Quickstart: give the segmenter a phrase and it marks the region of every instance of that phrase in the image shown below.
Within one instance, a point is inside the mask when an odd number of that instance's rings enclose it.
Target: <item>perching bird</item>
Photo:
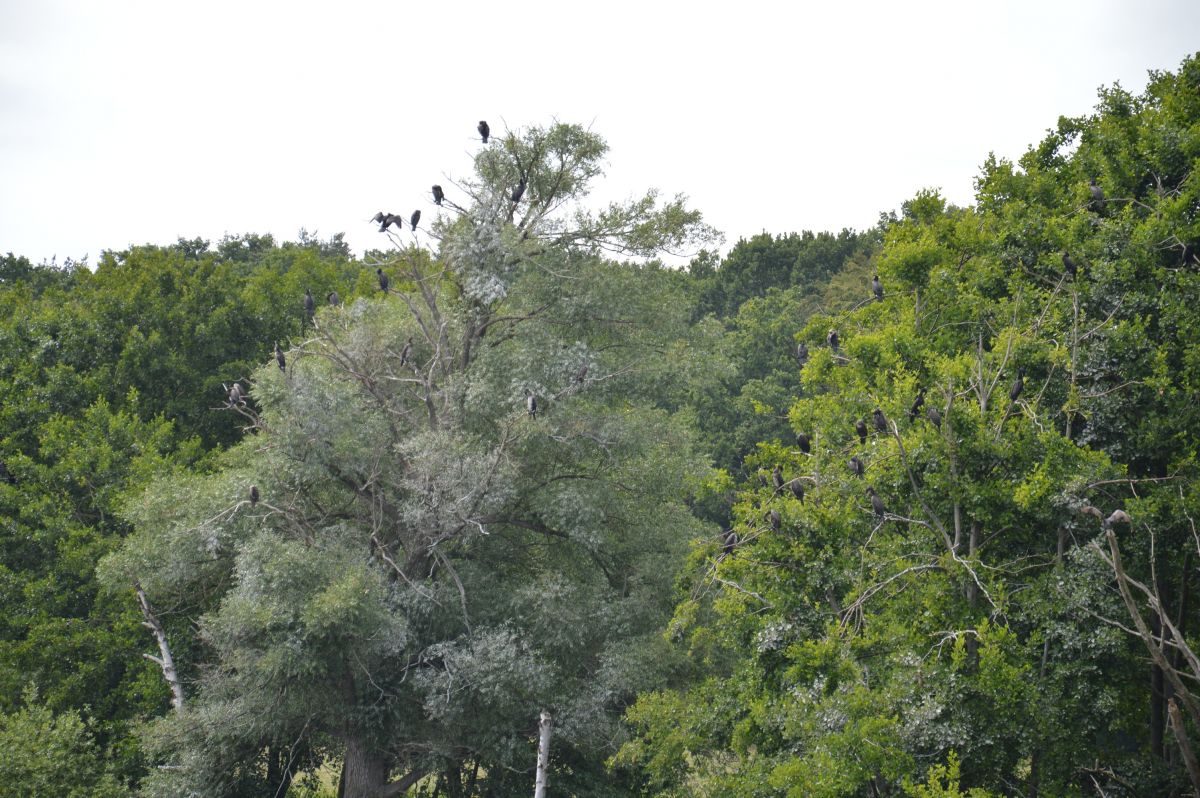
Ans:
[[[410,225],[414,233],[416,232],[421,215],[421,211],[418,209],[413,212],[410,218]]]
[[[315,302],[310,289],[306,288],[304,300],[304,308],[307,317],[311,319],[315,312]]]
[[[930,406],[926,412],[927,419],[939,429],[940,429],[942,422],[942,416],[936,407]]]
[[[444,198],[444,193],[442,188],[440,185],[434,184],[432,187],[432,194],[435,205],[441,206]]]
[[[275,345],[274,352],[277,363],[281,371],[286,371],[286,360],[284,352],[276,340]]]
[[[531,418],[536,418],[538,406],[536,397],[531,393],[527,392],[526,404],[527,412]]]
[[[779,531],[781,526],[781,516],[777,509],[772,508],[766,515],[768,522],[774,531]]]
[[[388,293],[390,281],[388,276],[381,268],[377,268],[376,272],[378,277],[378,281],[381,289],[385,294]]]
[[[490,129],[487,122],[481,120],[477,126],[477,130],[481,136],[482,140],[482,143],[487,144],[490,136]]]
[[[1018,368],[1016,381],[1015,381],[1010,390],[1010,400],[1015,403],[1023,391],[1024,383],[1023,377],[1025,372],[1024,368]]]
[[[584,362],[578,370],[573,381],[577,384],[581,384],[584,383],[590,368],[590,363]]]
[[[886,514],[886,509],[883,501],[875,491],[873,487],[868,486],[866,490],[870,498],[874,513],[877,519],[883,520]]]
[[[872,278],[872,289],[876,301],[882,301],[884,295],[883,286],[877,274]]]
[[[919,413],[920,409],[923,405],[925,401],[925,393],[923,389],[919,389],[918,394],[909,411],[910,421],[915,421]]]
[[[838,351],[839,343],[839,338],[836,330],[830,330],[827,336],[827,341],[829,346],[835,353]]]
[[[736,533],[731,529],[723,530],[722,537],[722,557],[728,556],[733,554],[739,541]]]
[[[1092,198],[1093,205],[1098,211],[1103,209],[1105,205],[1105,194],[1102,187],[1098,184],[1096,178],[1094,177],[1090,179],[1089,187]]]
[[[1078,265],[1071,257],[1068,251],[1064,250],[1062,253],[1062,262],[1067,274],[1073,279],[1077,276],[1078,270]]]
[[[413,339],[410,335],[401,351],[399,359],[400,359],[400,365],[403,366],[407,364],[410,355],[413,347]]]
[[[796,359],[800,367],[804,366],[808,360],[809,354],[807,346],[805,342],[800,342],[796,349]]]
[[[860,478],[864,477],[865,467],[863,463],[857,456],[852,456],[849,461],[849,465],[852,473],[856,476]]]
[[[803,503],[804,499],[804,487],[801,479],[797,477],[788,482],[787,485],[793,495],[799,502]]]
[[[1190,243],[1183,245],[1181,261],[1181,265],[1186,266],[1190,266],[1195,258],[1195,253],[1194,246]]]
[[[327,299],[330,306],[338,306],[341,302],[339,294],[335,291],[332,291],[327,295]]]
[[[809,436],[804,431],[796,434],[796,443],[802,453],[809,454],[811,450],[811,445]]]
[[[394,224],[398,230],[402,230],[402,218],[395,214],[387,213],[381,211],[374,216],[371,221],[380,223],[379,232],[386,232],[388,227]]]
[[[521,199],[526,189],[526,179],[522,177],[517,187],[512,191],[511,200],[514,203],[518,203]]]
[[[881,433],[887,433],[887,424],[886,419],[881,409],[877,408],[873,412],[873,423],[877,431]]]
[[[861,419],[860,419],[855,422],[855,429],[862,444],[866,443],[868,432],[865,422]]]
[[[243,392],[239,382],[234,382],[228,389],[228,398],[229,406],[233,407],[242,404],[243,400]]]
[[[781,490],[784,484],[784,481],[780,465],[776,465],[772,472],[772,482],[776,491]]]
[[[260,498],[260,494],[259,490],[255,485],[251,485],[249,492],[249,498],[252,508],[257,504]]]

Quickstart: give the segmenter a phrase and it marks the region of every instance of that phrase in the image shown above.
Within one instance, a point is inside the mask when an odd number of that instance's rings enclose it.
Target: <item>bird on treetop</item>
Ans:
[[[410,225],[414,233],[416,232],[419,221],[421,217],[421,211],[418,209],[413,212],[410,218]]]
[[[800,502],[803,503],[804,499],[804,488],[801,479],[797,477],[788,482],[787,485],[795,498]]]
[[[1065,271],[1070,277],[1074,278],[1077,276],[1078,266],[1067,250],[1062,251],[1062,261]]]
[[[490,136],[490,129],[488,123],[482,120],[477,124],[477,129],[482,139],[482,143],[487,144]]]
[[[779,531],[781,526],[781,516],[777,509],[772,508],[766,515],[768,521],[774,531]]]
[[[837,331],[831,328],[827,336],[827,341],[829,346],[835,353],[838,351],[839,339]]]
[[[772,471],[772,480],[774,487],[777,491],[783,488],[784,482],[781,467],[777,464]]]
[[[876,301],[882,301],[884,296],[883,286],[877,274],[873,276],[872,283],[872,290]]]
[[[909,411],[910,421],[915,421],[919,413],[920,409],[923,405],[925,401],[925,394],[924,389],[919,389],[918,394]]]
[[[936,407],[931,406],[927,408],[926,415],[927,419],[939,429],[940,429],[942,422],[942,418],[941,414]]]
[[[886,514],[886,509],[883,501],[876,492],[873,487],[868,486],[866,491],[870,499],[874,513],[877,519],[883,520]]]
[[[877,408],[873,412],[873,423],[877,431],[881,433],[887,433],[887,426],[886,419],[881,409]]]
[[[852,456],[849,461],[849,465],[852,473],[856,476],[860,478],[864,477],[865,468],[861,459],[856,456]]]
[[[442,188],[440,185],[434,184],[432,187],[432,194],[435,205],[441,206],[444,198],[444,193]]]
[[[391,213],[387,213],[380,211],[370,221],[380,223],[379,232],[386,232],[388,227],[394,224],[398,230],[402,230],[402,218],[397,215]]]
[[[286,371],[286,360],[284,352],[276,340],[274,348],[274,352],[277,363],[281,371]]]
[[[526,178],[521,177],[519,184],[513,191],[511,195],[511,201],[514,203],[518,203],[521,199],[526,189]]]
[[[811,445],[809,436],[804,431],[796,434],[797,445],[802,453],[809,454],[811,450]]]
[[[868,431],[865,423],[861,418],[855,422],[855,429],[860,439],[860,443],[865,444],[868,436]]]
[[[377,268],[376,272],[378,277],[378,281],[381,289],[385,294],[388,293],[390,281],[387,274],[380,268]]]

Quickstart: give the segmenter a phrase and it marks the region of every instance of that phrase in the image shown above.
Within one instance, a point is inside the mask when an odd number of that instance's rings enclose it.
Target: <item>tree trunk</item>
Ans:
[[[547,711],[543,711],[539,718],[539,743],[534,798],[545,798],[547,783],[547,774],[552,722],[551,716]]]
[[[339,798],[376,798],[383,792],[388,780],[388,761],[384,753],[375,748],[368,741],[356,736],[349,736],[346,742],[346,747]]]

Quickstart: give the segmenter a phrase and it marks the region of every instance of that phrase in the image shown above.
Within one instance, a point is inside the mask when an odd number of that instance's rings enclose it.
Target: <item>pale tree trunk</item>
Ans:
[[[539,739],[534,798],[545,798],[547,783],[547,775],[552,723],[551,715],[547,711],[543,711],[539,718]]]
[[[166,681],[172,692],[172,705],[177,712],[182,712],[184,704],[184,695],[165,633],[163,626],[154,614],[149,604],[145,593],[139,584],[135,582],[136,596],[144,618],[143,625],[152,631],[159,647],[160,657],[143,653],[143,657],[159,665]]]

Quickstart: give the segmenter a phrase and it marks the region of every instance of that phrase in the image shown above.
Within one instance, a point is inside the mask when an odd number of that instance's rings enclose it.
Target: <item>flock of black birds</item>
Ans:
[[[908,413],[910,421],[915,423],[925,407],[924,418],[936,428],[941,429],[943,419],[940,411],[932,405],[926,406],[925,389],[920,387]],[[770,474],[775,496],[787,487],[799,501],[803,502],[804,491],[800,476],[786,482],[781,465],[776,465]],[[1096,517],[1107,531],[1114,523],[1131,523],[1130,517],[1123,510],[1117,510],[1107,517],[1094,507],[1085,504],[1080,512]],[[1024,367],[1017,367],[1015,378],[1009,390],[1010,405],[1005,416],[1005,421],[1024,392],[1026,371]],[[866,493],[876,519],[882,523],[887,517],[886,505],[873,486],[867,486]],[[1106,201],[1104,190],[1092,177],[1089,186],[1091,208],[1097,212],[1104,209]],[[826,342],[835,360],[844,362],[848,359],[841,355],[839,332],[831,328],[826,335]],[[1074,279],[1078,276],[1080,267],[1069,251],[1064,249],[1061,254],[1065,277]],[[741,540],[733,529],[723,531],[722,557],[732,553]],[[871,415],[872,426],[878,434],[888,434],[887,419],[880,408],[875,408]],[[866,419],[861,418],[854,421],[854,430],[861,446],[867,444],[870,432]],[[794,358],[802,370],[810,359],[809,346],[802,340],[796,346]],[[863,479],[866,469],[864,460],[856,454],[848,459],[850,474]],[[873,300],[880,303],[885,297],[884,286],[876,273],[872,278],[870,287]],[[811,455],[812,443],[808,433],[802,432],[796,434],[796,445],[802,454]],[[781,518],[777,509],[771,507],[763,516],[774,530],[779,531]],[[1188,265],[1197,257],[1192,244],[1181,244],[1183,264]]]

